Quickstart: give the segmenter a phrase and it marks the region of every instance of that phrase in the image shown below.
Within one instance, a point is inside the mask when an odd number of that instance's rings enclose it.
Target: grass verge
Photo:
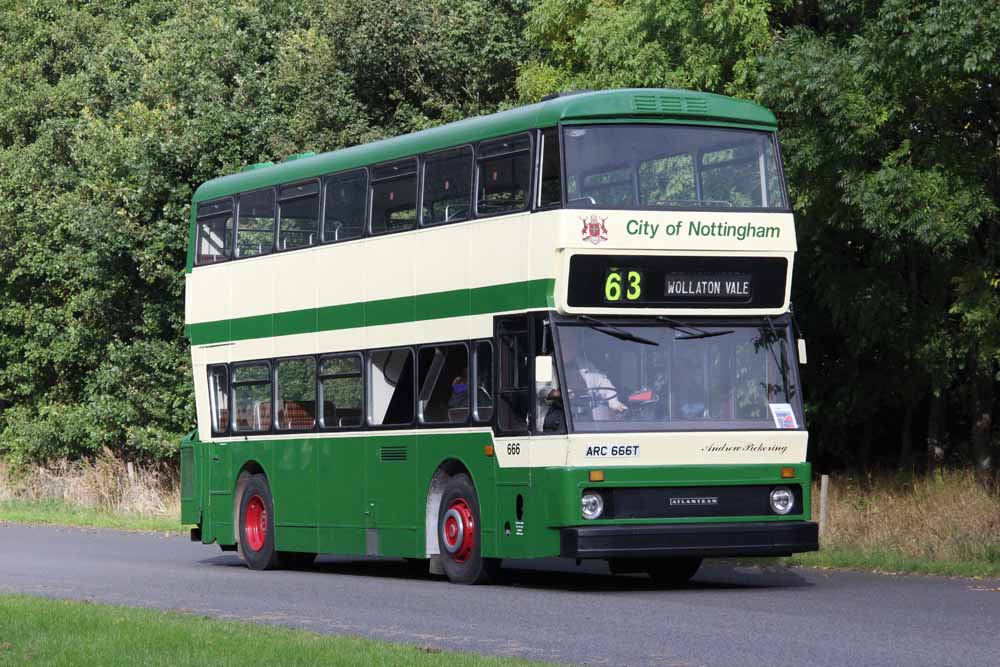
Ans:
[[[801,554],[782,560],[784,564],[818,567],[857,569],[882,572],[974,577],[1000,577],[1000,490],[982,485],[971,472],[939,470],[936,474],[922,477],[864,476],[840,476],[831,478],[826,529],[820,552]],[[813,517],[819,516],[819,486],[813,485]]]
[[[106,528],[124,530],[176,533],[185,532],[177,516],[152,516],[71,505],[63,501],[51,500],[34,501],[30,500],[12,499],[0,502],[0,522]]]
[[[908,556],[890,552],[865,552],[823,547],[823,551],[798,554],[788,558],[778,559],[781,565],[827,569],[859,570],[885,574],[911,574],[974,578],[1000,578],[1000,564],[988,562],[966,561],[940,561]]]
[[[17,595],[0,595],[0,665],[42,664],[75,666],[80,665],[219,665],[277,664],[284,665],[385,665],[501,667],[538,664],[515,659],[454,653],[352,637],[327,636],[305,631],[233,621],[225,621],[174,613],[39,598]]]

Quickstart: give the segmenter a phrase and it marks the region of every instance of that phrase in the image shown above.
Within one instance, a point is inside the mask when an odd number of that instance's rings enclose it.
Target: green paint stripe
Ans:
[[[288,335],[455,317],[550,307],[554,306],[554,279],[539,279],[527,281],[355,303],[191,324],[185,326],[192,345],[203,345]]]

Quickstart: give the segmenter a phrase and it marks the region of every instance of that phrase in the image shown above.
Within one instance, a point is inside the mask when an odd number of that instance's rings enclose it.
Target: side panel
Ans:
[[[273,457],[269,478],[274,499],[276,542],[277,547],[282,550],[319,552],[317,525],[318,514],[317,481],[319,440],[303,438],[275,441],[271,445]]]
[[[221,544],[235,544],[232,521],[233,517],[233,486],[235,481],[231,457],[231,443],[212,442],[208,446],[208,481],[209,498],[207,507],[211,529],[207,536],[203,531],[203,539],[207,539],[209,535]]]
[[[373,555],[400,556],[417,556],[422,545],[418,538],[418,530],[423,522],[422,510],[423,504],[418,497],[416,479],[418,449],[416,433],[408,435],[394,436],[370,435],[364,447],[365,462],[367,527],[374,532],[365,534],[367,551]]]
[[[180,448],[181,508],[181,525],[201,524],[201,492],[202,477],[198,473],[198,449],[203,448],[197,438],[197,433],[193,432],[183,439]]]
[[[349,555],[362,555],[366,553],[365,529],[366,525],[366,501],[364,491],[366,485],[365,440],[363,436],[333,438],[318,440],[318,478],[317,482],[319,551]]]

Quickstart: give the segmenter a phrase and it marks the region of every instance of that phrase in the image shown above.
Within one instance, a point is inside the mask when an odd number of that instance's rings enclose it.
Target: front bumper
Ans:
[[[815,522],[799,521],[776,521],[772,522],[708,523],[579,526],[560,529],[560,555],[564,557],[581,558],[674,557],[681,556],[719,557],[752,556],[787,556],[793,553],[818,550],[818,526]]]

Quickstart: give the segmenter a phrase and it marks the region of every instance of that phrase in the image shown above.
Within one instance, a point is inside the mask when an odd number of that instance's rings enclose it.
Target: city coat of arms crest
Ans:
[[[581,217],[583,222],[582,233],[582,240],[589,241],[595,245],[608,240],[608,233],[606,225],[606,217],[600,217],[595,215]]]

